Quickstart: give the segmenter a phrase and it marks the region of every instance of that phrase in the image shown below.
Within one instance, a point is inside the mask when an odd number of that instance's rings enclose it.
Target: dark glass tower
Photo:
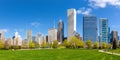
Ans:
[[[85,43],[87,40],[92,40],[92,42],[97,42],[98,35],[97,30],[97,17],[92,15],[87,15],[83,17],[83,39]]]
[[[64,25],[62,20],[60,20],[58,25],[58,29],[57,38],[60,43],[62,43],[64,39]]]

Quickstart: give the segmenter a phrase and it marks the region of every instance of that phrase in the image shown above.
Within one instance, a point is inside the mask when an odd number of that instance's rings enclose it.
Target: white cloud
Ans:
[[[77,9],[77,14],[89,15],[92,11],[92,9],[90,8],[83,8],[85,7],[81,8],[78,10]]]
[[[120,0],[89,0],[90,6],[95,7],[104,8],[108,5],[115,6],[116,7],[120,7]]]
[[[1,28],[0,33],[4,32],[5,33],[9,31],[6,29],[2,29]]]
[[[41,24],[38,22],[33,22],[32,21],[31,26],[37,27]]]

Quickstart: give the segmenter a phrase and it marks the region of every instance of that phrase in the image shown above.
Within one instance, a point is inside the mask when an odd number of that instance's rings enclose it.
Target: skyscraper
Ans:
[[[40,34],[39,32],[36,37],[36,40],[39,45],[41,44],[42,36],[41,32]]]
[[[67,38],[70,39],[71,35],[72,37],[75,30],[76,32],[76,10],[72,8],[73,9],[68,9],[67,13],[68,23],[68,27],[67,31],[68,29],[67,34]]]
[[[16,46],[21,46],[22,45],[22,41],[21,34],[20,36],[18,32],[15,32],[15,36],[13,36],[13,45]]]
[[[5,41],[4,36],[4,31],[1,31],[0,34],[0,40],[3,44],[4,43],[4,39]]]
[[[113,41],[113,39],[118,40],[118,32],[116,31],[112,31],[111,34],[111,44]]]
[[[60,43],[62,43],[64,39],[64,25],[62,21],[63,20],[60,20],[58,26],[57,38]]]
[[[32,31],[30,30],[28,30],[26,34],[27,36],[27,44],[29,44],[29,42],[32,42]]]
[[[108,30],[108,19],[106,18],[101,18],[100,21],[100,36],[101,40],[99,41],[108,43],[108,33],[109,35]]]
[[[118,36],[118,31],[112,31],[111,34],[111,44],[113,44],[114,39],[117,44],[116,43],[117,47],[119,43],[118,41],[119,37]]]
[[[54,40],[57,40],[57,30],[58,29],[52,28],[48,30],[48,43],[51,44],[52,44]]]
[[[93,40],[91,41],[96,42],[98,37],[97,30],[97,17],[92,15],[87,15],[83,17],[83,39],[86,43],[87,40]]]

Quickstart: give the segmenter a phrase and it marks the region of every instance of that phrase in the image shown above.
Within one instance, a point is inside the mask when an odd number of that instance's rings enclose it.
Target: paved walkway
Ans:
[[[98,52],[107,53],[108,54],[120,56],[120,54],[111,52],[108,52],[103,50],[99,50]]]

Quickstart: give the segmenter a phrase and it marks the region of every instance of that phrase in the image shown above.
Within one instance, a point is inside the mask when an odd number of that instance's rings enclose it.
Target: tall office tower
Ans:
[[[29,42],[32,42],[32,31],[30,30],[28,30],[26,34],[27,36],[27,44],[29,44]]]
[[[32,42],[34,42],[35,44],[36,40],[36,36],[32,36]]]
[[[108,29],[108,43],[110,44],[111,33],[110,32],[110,26]]]
[[[51,44],[52,44],[54,40],[57,40],[57,30],[58,29],[52,28],[48,30],[48,43]]]
[[[68,23],[67,21],[68,26],[67,33],[67,39],[69,40],[71,36],[73,36],[74,31],[76,31],[76,10],[72,8],[73,9],[68,9],[67,13]]]
[[[38,33],[36,37],[36,40],[38,44],[42,44],[41,43],[42,34]]]
[[[104,43],[108,43],[108,19],[106,18],[101,18],[100,21],[100,33],[101,43],[106,42]]]
[[[1,31],[0,34],[0,42],[1,40],[3,44],[4,43],[4,39],[5,41],[4,36],[4,31]]]
[[[11,40],[12,42],[11,38],[7,38],[5,41],[5,47],[8,48],[11,46]]]
[[[16,46],[21,46],[22,44],[22,39],[18,32],[15,32],[15,36],[13,36],[13,45]]]
[[[62,43],[64,39],[64,25],[62,21],[63,20],[60,20],[58,26],[57,39],[60,43]]]
[[[97,26],[97,17],[92,15],[87,15],[83,17],[83,39],[86,43],[87,40],[92,40],[94,42],[98,41],[97,37],[98,39]]]
[[[114,40],[115,40],[118,46],[118,31],[112,31],[111,34],[111,41],[112,45]]]

